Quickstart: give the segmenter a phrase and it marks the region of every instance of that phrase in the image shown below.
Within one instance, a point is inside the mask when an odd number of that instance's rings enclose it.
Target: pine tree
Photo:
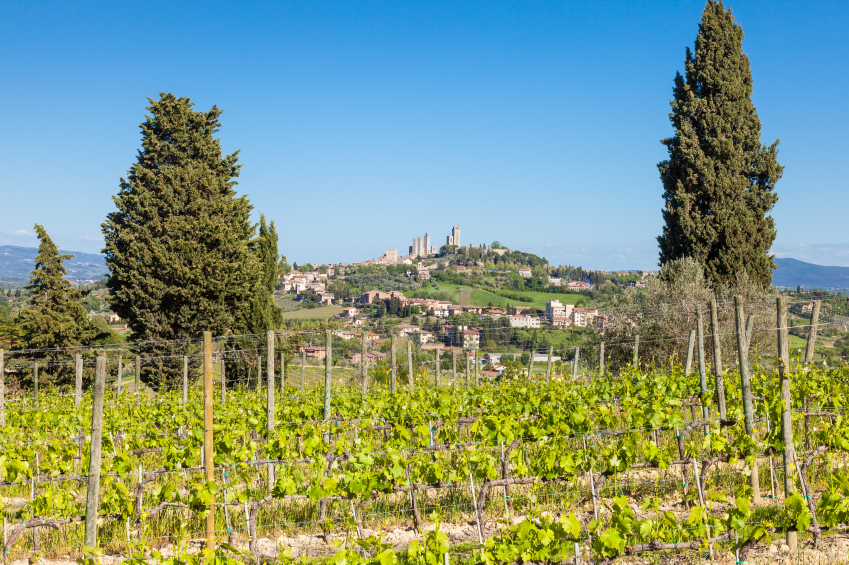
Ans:
[[[14,321],[20,332],[20,349],[51,349],[85,345],[89,344],[99,335],[89,321],[81,301],[80,292],[64,277],[67,273],[62,261],[74,258],[74,255],[60,254],[57,247],[41,225],[37,224],[33,227],[40,241],[38,255],[35,260],[35,269],[30,272],[32,276],[26,288],[30,293],[30,304]],[[32,355],[36,359],[54,359],[59,352],[43,352]],[[69,371],[64,371],[63,375],[53,374],[55,383],[69,382]],[[50,373],[45,373],[44,383],[50,381]]]
[[[189,98],[160,93],[160,100],[149,99],[149,114],[141,125],[142,147],[126,178],[121,178],[119,194],[113,197],[117,210],[109,214],[102,227],[106,242],[106,262],[111,272],[107,280],[113,310],[128,322],[134,340],[170,340],[199,337],[205,329],[221,335],[233,329],[238,317],[250,301],[258,268],[249,246],[255,229],[249,221],[251,206],[246,196],[237,197],[234,188],[239,172],[238,151],[223,157],[220,139],[214,137],[220,128],[219,116],[223,113],[215,106],[208,112],[195,111]],[[149,381],[161,381],[156,371],[148,371],[143,378]]]
[[[675,130],[674,137],[663,140],[670,157],[658,165],[664,188],[664,226],[662,235],[658,237],[661,265],[681,257],[692,257],[704,266],[706,276],[716,285],[732,281],[738,272],[747,271],[750,278],[765,286],[771,285],[774,256],[767,255],[776,235],[773,217],[767,215],[778,199],[773,189],[784,168],[777,161],[777,141],[768,147],[760,144],[760,121],[751,99],[753,88],[748,57],[742,51],[743,30],[720,2],[710,0],[704,10],[693,54],[686,49],[685,76],[676,75],[670,119]]]

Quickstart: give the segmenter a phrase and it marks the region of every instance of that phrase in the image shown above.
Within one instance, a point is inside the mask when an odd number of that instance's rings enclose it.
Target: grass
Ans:
[[[323,306],[311,309],[304,309],[282,313],[282,317],[285,319],[325,319],[330,318],[339,314],[342,312],[343,308],[339,306]]]
[[[469,286],[446,283],[439,283],[439,292],[445,293],[451,296],[453,302],[459,305],[487,306],[490,302],[497,306],[499,302],[503,305],[510,304],[516,306],[532,307],[538,309],[545,309],[546,303],[551,300],[558,300],[564,304],[574,304],[584,296],[577,294],[566,294],[525,291],[506,291],[510,293],[532,298],[534,302],[522,302],[504,297],[489,291],[481,289],[473,289]]]

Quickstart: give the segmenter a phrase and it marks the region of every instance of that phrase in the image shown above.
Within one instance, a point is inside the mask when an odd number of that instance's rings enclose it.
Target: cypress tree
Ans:
[[[74,255],[60,254],[58,248],[41,225],[35,224],[34,229],[40,241],[38,255],[35,260],[35,268],[26,288],[30,293],[30,306],[22,311],[15,321],[20,337],[19,345],[23,349],[51,349],[85,345],[90,344],[99,334],[89,321],[81,301],[81,293],[64,278],[67,272],[63,264],[64,260],[73,259]],[[52,371],[55,384],[69,382],[68,375],[73,374],[66,370],[60,376],[59,371]],[[58,360],[58,352],[43,352],[32,356],[36,359]],[[45,372],[45,383],[50,380],[51,373]]]
[[[222,112],[215,105],[209,112],[195,111],[189,98],[160,93],[160,100],[149,99],[149,114],[141,125],[142,147],[126,178],[121,178],[119,193],[113,197],[117,210],[109,214],[102,227],[106,242],[105,253],[110,273],[107,280],[113,310],[126,320],[135,340],[172,340],[199,337],[205,329],[219,336],[232,330],[244,307],[250,302],[257,265],[249,246],[255,229],[249,221],[251,206],[246,196],[237,197],[234,188],[239,172],[238,151],[225,156],[216,134],[221,126],[219,118]],[[162,366],[145,373],[145,380],[155,382],[178,377],[179,369]]]
[[[265,216],[261,215],[258,235],[251,243],[250,249],[254,255],[259,274],[255,277],[251,300],[245,308],[240,329],[243,333],[255,334],[277,329],[282,323],[282,312],[273,301],[273,293],[276,287],[278,274],[278,237],[273,220],[268,226]]]
[[[668,148],[669,158],[658,165],[664,188],[663,233],[658,237],[661,264],[683,257],[692,257],[704,266],[706,276],[715,286],[730,281],[740,272],[747,271],[750,278],[765,286],[771,285],[774,256],[767,254],[776,236],[774,220],[768,213],[779,199],[773,190],[784,169],[777,160],[777,141],[770,146],[760,144],[760,121],[751,99],[753,89],[749,60],[742,50],[743,32],[741,26],[735,22],[730,9],[726,11],[721,1],[707,1],[700,24],[694,54],[687,48],[684,78],[678,73],[675,78],[670,118],[676,134],[662,142]]]

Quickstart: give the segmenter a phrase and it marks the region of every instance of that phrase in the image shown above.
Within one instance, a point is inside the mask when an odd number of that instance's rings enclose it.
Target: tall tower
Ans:
[[[423,254],[426,255],[430,252],[431,243],[430,236],[429,232],[426,232],[424,236],[423,245]]]
[[[461,226],[457,225],[452,228],[452,234],[453,244],[457,246],[458,248],[461,246],[460,239],[460,227]]]

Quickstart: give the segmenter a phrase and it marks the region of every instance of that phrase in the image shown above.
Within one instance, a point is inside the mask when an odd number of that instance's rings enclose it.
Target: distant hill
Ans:
[[[849,288],[849,267],[827,266],[816,265],[789,258],[776,258],[775,263],[780,267],[773,271],[773,286],[795,288],[800,285],[807,289],[820,289]]]
[[[5,245],[0,247],[0,280],[28,280],[35,265],[35,258],[38,254],[37,248],[31,248]],[[100,280],[108,272],[105,262],[105,258],[99,254],[90,254],[73,251],[59,250],[63,254],[72,254],[76,257],[63,263],[68,272],[67,279],[75,283]]]

